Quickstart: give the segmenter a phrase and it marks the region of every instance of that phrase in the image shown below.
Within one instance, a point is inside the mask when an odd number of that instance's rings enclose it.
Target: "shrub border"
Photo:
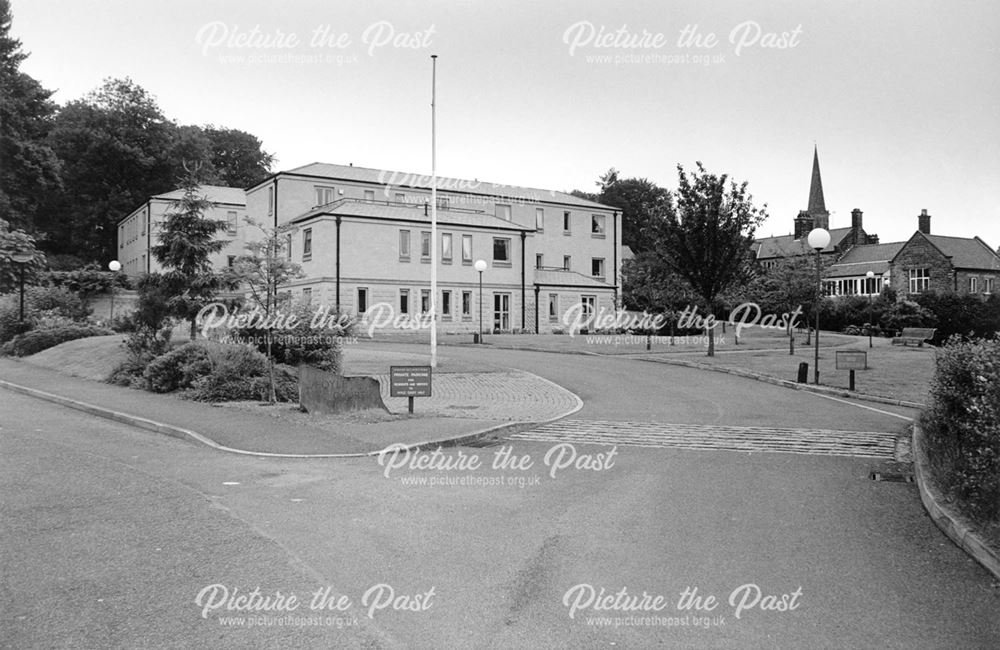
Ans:
[[[1000,555],[986,543],[984,539],[970,528],[961,517],[945,506],[943,496],[934,483],[923,442],[923,434],[918,424],[914,421],[912,432],[913,463],[915,478],[919,491],[921,500],[930,517],[942,532],[964,551],[1000,580]]]

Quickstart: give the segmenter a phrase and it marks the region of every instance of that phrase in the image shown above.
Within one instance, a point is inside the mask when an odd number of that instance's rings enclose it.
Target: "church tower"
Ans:
[[[821,228],[829,230],[829,213],[825,206],[820,169],[818,159],[818,150],[814,145],[814,156],[807,212],[812,218],[814,228]]]

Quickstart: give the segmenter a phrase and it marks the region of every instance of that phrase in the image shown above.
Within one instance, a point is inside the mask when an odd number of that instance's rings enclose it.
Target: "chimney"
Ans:
[[[918,228],[920,232],[926,235],[931,234],[930,223],[931,215],[929,215],[926,209],[922,209],[920,214],[918,218]]]
[[[863,228],[863,213],[860,209],[854,208],[851,213],[851,217],[852,239],[855,245],[865,244],[866,242],[862,241],[861,232]]]
[[[794,219],[794,239],[799,240],[804,239],[813,228],[813,217],[805,210],[799,212],[798,216]]]

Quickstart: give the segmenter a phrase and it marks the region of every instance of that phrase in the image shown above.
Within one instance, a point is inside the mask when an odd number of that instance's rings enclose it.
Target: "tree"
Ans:
[[[637,254],[648,249],[652,246],[643,236],[643,227],[671,202],[671,193],[666,189],[658,186],[645,178],[632,178],[622,179],[618,170],[612,167],[605,174],[601,175],[596,183],[600,189],[599,193],[589,193],[577,190],[570,192],[574,196],[619,208],[621,212],[621,240],[623,245],[628,246]]]
[[[158,234],[158,244],[152,247],[151,252],[158,262],[166,268],[163,278],[172,314],[190,322],[190,339],[195,340],[197,314],[218,292],[227,286],[223,275],[213,271],[210,257],[224,248],[228,242],[215,238],[216,233],[226,227],[226,222],[204,218],[205,213],[213,207],[211,201],[199,193],[196,171],[192,171],[184,183],[182,198],[172,204]]]
[[[758,267],[744,294],[751,301],[757,304],[763,313],[789,313],[802,306],[807,314],[813,311],[817,300],[818,288],[816,276],[816,264],[814,255],[787,253],[772,266],[767,268]],[[794,334],[790,319],[787,332],[789,339],[789,353],[794,355]]]
[[[64,190],[48,207],[48,220],[41,225],[52,236],[48,248],[54,252],[78,254],[86,260],[106,264],[116,253],[117,222],[154,194],[171,190],[176,186],[175,166],[169,158],[172,124],[165,117],[153,97],[130,79],[106,79],[101,87],[79,100],[70,102],[56,114],[48,141],[62,162]]]
[[[270,173],[271,167],[275,160],[274,155],[263,151],[261,141],[251,134],[240,130],[217,127],[210,125],[203,130],[210,144],[211,164],[217,175],[218,183],[226,186],[240,188],[249,188],[263,181]]]
[[[638,253],[649,249],[652,245],[643,237],[642,229],[654,216],[662,211],[664,206],[671,202],[671,193],[666,189],[658,186],[645,178],[634,178],[620,179],[618,170],[611,168],[598,182],[601,187],[598,202],[621,208],[622,244],[630,247],[634,252]]]
[[[625,262],[622,269],[623,283],[623,301],[627,309],[652,313],[661,313],[667,316],[672,344],[679,315],[686,305],[691,304],[693,296],[690,288],[685,279],[679,276],[667,265],[663,264],[655,251],[642,251],[632,259]]]
[[[21,229],[12,229],[7,221],[0,219],[0,293],[6,293],[19,289],[22,269],[24,273],[26,283],[33,283],[45,268],[45,255],[36,249],[36,239]],[[33,256],[31,261],[24,263],[23,269],[21,264],[12,260],[11,255],[17,252],[29,253]]]
[[[20,64],[28,55],[22,52],[20,41],[10,36],[11,16],[9,0],[0,0],[0,109],[0,218],[16,227],[36,231],[36,224],[41,208],[41,198],[61,188],[58,159],[45,141],[56,105],[49,99],[52,92],[45,89],[33,78],[19,70]]]
[[[237,258],[228,273],[229,282],[244,288],[260,316],[266,340],[266,355],[268,360],[269,402],[276,403],[273,346],[273,328],[280,311],[279,288],[291,281],[304,275],[299,265],[291,261],[287,253],[290,236],[293,231],[290,227],[266,228],[247,216],[244,222],[262,232],[262,237],[252,239],[245,244],[246,254]]]
[[[709,314],[715,310],[719,296],[729,288],[751,278],[751,251],[756,228],[766,217],[766,204],[760,208],[754,206],[745,182],[739,185],[724,175],[709,174],[699,161],[696,172],[689,175],[678,164],[679,188],[676,194],[676,209],[659,208],[659,212],[642,233],[649,239],[660,263],[686,280]],[[708,327],[708,356],[714,356],[714,332]]]

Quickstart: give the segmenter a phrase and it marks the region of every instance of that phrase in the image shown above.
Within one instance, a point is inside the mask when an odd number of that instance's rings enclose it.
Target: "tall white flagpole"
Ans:
[[[437,286],[438,254],[437,229],[437,188],[436,165],[436,116],[435,112],[436,96],[436,61],[437,55],[431,55],[432,61],[432,99],[431,106],[432,128],[432,174],[431,207],[431,283],[429,304],[431,319],[431,359],[430,364],[432,368],[437,366],[437,315],[436,308]]]

